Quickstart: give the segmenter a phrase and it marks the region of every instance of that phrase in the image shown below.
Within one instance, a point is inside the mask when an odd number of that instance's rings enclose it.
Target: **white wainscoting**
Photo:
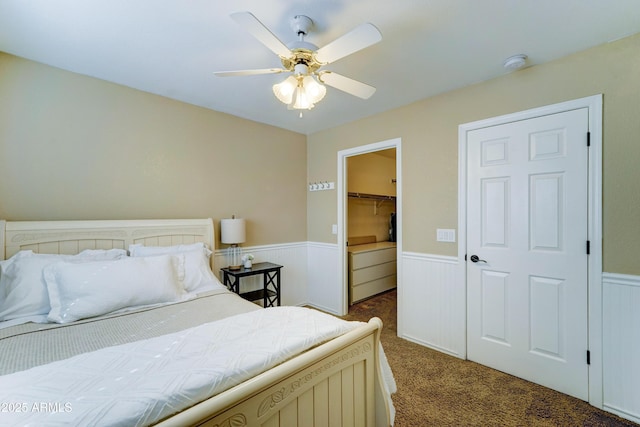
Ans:
[[[308,284],[308,301],[310,305],[323,311],[337,315],[340,315],[342,311],[341,304],[343,300],[342,296],[344,292],[342,285],[339,281],[338,268],[338,248],[337,244],[331,244],[315,242],[308,242],[308,260],[307,264],[308,274],[307,278]]]
[[[603,405],[604,409],[640,424],[640,276],[636,276],[607,273],[603,273]]]
[[[251,253],[255,257],[253,262],[270,262],[282,265],[281,274],[281,305],[305,305],[309,300],[307,274],[307,242],[292,243],[247,247],[242,248],[244,254]],[[257,289],[262,287],[262,275],[243,278],[241,284],[243,291]],[[217,250],[215,254],[214,263],[217,275],[223,281],[219,269],[227,265],[224,250]]]
[[[402,259],[404,271],[401,297],[403,310],[402,319],[398,319],[403,326],[403,330],[398,332],[401,337],[438,350],[460,357],[464,357],[464,324],[466,316],[464,309],[464,292],[460,293],[460,282],[456,281],[457,259],[453,257],[412,253],[403,253]],[[254,262],[268,261],[283,265],[282,274],[282,305],[303,305],[307,304],[332,314],[340,314],[343,290],[338,278],[338,252],[336,244],[313,242],[300,242],[262,246],[243,247],[243,253],[250,253],[255,256]],[[242,279],[243,290],[258,289],[261,285],[261,277]],[[216,250],[214,261],[216,270],[226,265],[224,250]]]
[[[466,298],[464,284],[459,278],[459,265],[457,257],[404,252],[402,256],[403,274],[401,289],[398,294],[402,301],[397,303],[402,306],[402,313],[398,313],[402,320],[398,319],[402,326],[402,331],[398,331],[400,337],[460,358],[466,358]]]
[[[338,252],[336,244],[313,242],[299,242],[291,243],[246,247],[242,247],[243,254],[251,253],[255,257],[253,262],[270,262],[283,265],[281,272],[282,290],[282,305],[309,305],[332,314],[340,314],[343,289],[338,281]],[[258,289],[262,286],[262,276],[243,278],[241,284],[243,291]],[[221,281],[222,277],[219,269],[227,265],[224,248],[215,252],[214,263],[216,272]]]
[[[466,358],[466,292],[459,261],[454,257],[405,252],[401,258],[403,272],[398,294],[398,305],[402,307],[398,321],[402,328],[398,333],[400,337],[460,358]],[[640,424],[640,277],[603,272],[603,409]],[[252,253],[255,257],[254,262],[267,261],[283,265],[282,274],[282,305],[310,305],[327,312],[335,314],[340,314],[343,289],[338,280],[338,249],[336,244],[313,242],[301,242],[261,246],[243,247],[244,253]],[[225,265],[224,250],[217,250],[214,260],[217,269]],[[243,278],[243,286],[261,286],[261,276],[253,281]]]
[[[398,313],[398,324],[403,326],[398,332],[400,337],[460,358],[466,358],[466,298],[463,279],[457,257],[444,256],[405,252],[401,258],[403,273],[398,296],[402,312]],[[603,273],[603,408],[640,424],[640,315],[640,276]],[[283,265],[282,274],[282,304],[287,305],[310,305],[329,313],[338,314],[343,290],[338,280],[338,252],[336,244],[312,242],[301,242],[265,246],[243,247],[244,253],[253,253],[256,262],[267,261]],[[225,265],[224,250],[217,250],[214,261],[217,269]],[[261,280],[259,276],[254,282],[243,278],[243,286],[261,286]]]

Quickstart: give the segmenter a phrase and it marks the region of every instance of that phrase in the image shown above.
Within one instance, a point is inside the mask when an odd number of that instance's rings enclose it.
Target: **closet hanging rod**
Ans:
[[[348,192],[348,197],[370,199],[383,201],[386,200],[394,200],[397,198],[394,196],[380,195],[363,193],[353,192]]]

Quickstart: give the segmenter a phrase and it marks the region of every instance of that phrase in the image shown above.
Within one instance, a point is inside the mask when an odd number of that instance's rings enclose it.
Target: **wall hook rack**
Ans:
[[[321,181],[317,182],[309,183],[309,191],[316,191],[331,190],[335,189],[335,183],[333,182],[324,181]]]

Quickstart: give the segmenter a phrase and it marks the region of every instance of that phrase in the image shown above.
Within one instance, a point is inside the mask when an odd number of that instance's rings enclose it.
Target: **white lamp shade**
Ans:
[[[317,103],[325,97],[326,91],[326,87],[318,82],[311,76],[305,76],[303,79],[303,84],[306,91],[306,94],[310,103],[313,104]]]
[[[307,97],[306,89],[301,85],[296,88],[294,98],[295,102],[291,106],[292,109],[309,109],[313,108],[314,104],[310,102],[308,95]]]
[[[323,99],[326,93],[326,87],[318,82],[310,75],[303,76],[297,73],[297,76],[290,76],[281,83],[273,85],[273,91],[276,97],[282,102],[288,105],[289,109],[312,109],[316,103]]]
[[[245,219],[233,218],[231,219],[221,219],[221,242],[227,244],[237,244],[245,242],[246,238],[245,229]]]

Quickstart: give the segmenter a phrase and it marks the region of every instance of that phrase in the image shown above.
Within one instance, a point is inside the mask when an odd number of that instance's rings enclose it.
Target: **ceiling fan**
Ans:
[[[292,73],[284,81],[273,86],[273,92],[280,101],[288,105],[288,109],[310,109],[323,98],[326,92],[325,84],[360,98],[367,99],[372,96],[376,89],[369,85],[328,70],[321,70],[322,67],[379,42],[382,38],[380,31],[373,25],[369,23],[362,24],[321,48],[304,40],[313,25],[313,21],[305,15],[296,15],[291,21],[291,26],[299,39],[287,45],[280,40],[250,12],[238,12],[231,14],[231,18],[251,34],[280,58],[283,68],[273,68],[215,72],[214,74],[221,77],[284,73]]]

